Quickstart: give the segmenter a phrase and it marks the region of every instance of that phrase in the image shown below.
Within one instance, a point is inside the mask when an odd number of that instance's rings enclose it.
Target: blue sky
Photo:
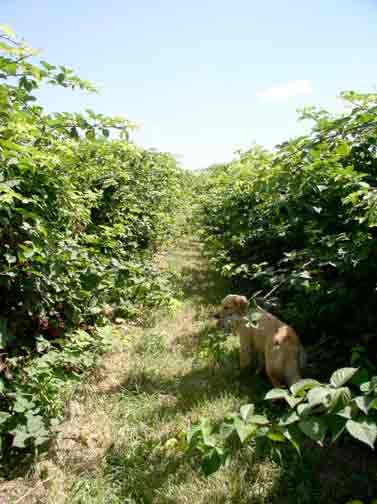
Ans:
[[[80,77],[100,85],[100,95],[93,95],[57,89],[43,89],[41,101],[49,111],[83,111],[86,107],[110,115],[122,115],[143,125],[133,136],[137,143],[177,154],[183,166],[195,169],[231,159],[235,149],[247,147],[254,141],[268,147],[302,132],[304,127],[296,121],[297,106],[316,104],[334,109],[341,108],[336,98],[341,90],[375,91],[377,84],[377,0],[192,0],[188,1],[170,0],[0,0],[1,23],[8,24],[34,47],[42,49],[42,57],[52,63],[63,64],[76,70]]]

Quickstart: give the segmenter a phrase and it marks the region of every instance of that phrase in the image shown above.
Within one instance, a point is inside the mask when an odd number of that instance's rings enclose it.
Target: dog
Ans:
[[[306,355],[299,338],[294,329],[257,305],[256,310],[257,321],[255,326],[251,325],[247,317],[249,302],[245,296],[237,295],[227,295],[222,302],[220,312],[215,316],[218,320],[218,327],[223,327],[225,322],[230,321],[233,331],[240,335],[240,366],[242,370],[251,364],[253,351],[260,360],[258,372],[264,367],[273,387],[279,387],[290,386],[301,379],[301,370],[306,364]]]

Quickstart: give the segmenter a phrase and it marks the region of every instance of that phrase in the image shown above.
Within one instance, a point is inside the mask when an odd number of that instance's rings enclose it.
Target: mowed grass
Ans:
[[[264,394],[269,387],[267,381],[253,376],[252,371],[240,377],[236,340],[230,337],[220,353],[213,352],[209,341],[216,339],[216,330],[211,316],[215,305],[228,291],[228,287],[209,274],[198,243],[191,240],[181,242],[161,258],[162,267],[173,272],[177,281],[177,300],[168,312],[151,314],[150,324],[145,329],[125,327],[119,329],[124,346],[105,358],[102,368],[72,399],[67,406],[67,420],[61,429],[62,437],[55,448],[36,468],[30,480],[35,489],[23,502],[94,504],[235,503],[280,503],[285,504],[346,503],[348,499],[377,496],[376,465],[368,450],[353,444],[335,449],[325,450],[310,444],[299,458],[290,448],[283,448],[280,453],[269,451],[257,459],[252,445],[239,449],[230,464],[208,478],[201,473],[197,458],[188,457],[168,441],[187,429],[203,416],[215,422],[249,402],[255,402],[260,406]]]

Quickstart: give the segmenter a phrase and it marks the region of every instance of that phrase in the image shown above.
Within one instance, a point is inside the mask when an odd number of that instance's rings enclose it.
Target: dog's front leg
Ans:
[[[241,329],[240,336],[240,368],[243,369],[247,367],[251,364],[252,352],[252,342],[251,335],[247,332],[249,331],[242,331]]]

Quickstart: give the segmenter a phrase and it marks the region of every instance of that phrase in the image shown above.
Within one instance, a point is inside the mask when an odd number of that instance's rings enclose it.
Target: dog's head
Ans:
[[[218,320],[217,327],[223,327],[225,322],[229,320],[235,320],[236,317],[241,317],[246,315],[249,302],[245,296],[237,295],[228,295],[222,300],[220,311],[214,316]]]

